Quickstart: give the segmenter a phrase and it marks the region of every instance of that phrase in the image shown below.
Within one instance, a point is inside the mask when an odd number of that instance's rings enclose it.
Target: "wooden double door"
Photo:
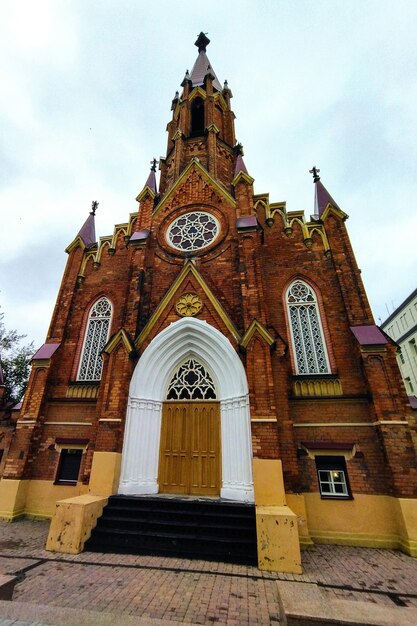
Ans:
[[[159,467],[159,492],[166,493],[204,495],[219,495],[221,479],[220,413],[220,403],[215,401],[171,401],[163,403]]]

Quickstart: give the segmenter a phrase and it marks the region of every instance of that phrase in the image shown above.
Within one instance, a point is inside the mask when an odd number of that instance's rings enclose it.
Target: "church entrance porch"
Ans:
[[[228,339],[214,327],[196,318],[184,317],[161,331],[151,342],[141,356],[132,377],[130,388],[122,457],[121,475],[118,493],[125,495],[156,494],[160,492],[181,494],[218,495],[222,498],[242,502],[253,502],[252,455],[248,387],[245,371],[237,353]]]
[[[159,488],[161,493],[174,494],[213,496],[220,495],[220,402],[191,402],[181,401],[179,402],[165,402],[163,406],[162,417],[160,455],[159,464]]]

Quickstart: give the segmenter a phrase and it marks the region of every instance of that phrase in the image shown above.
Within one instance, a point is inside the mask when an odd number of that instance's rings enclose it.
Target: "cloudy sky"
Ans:
[[[313,183],[308,170],[315,164],[321,169],[322,182],[350,218],[347,224],[375,317],[384,319],[417,285],[417,1],[314,0],[213,0],[209,2],[159,0],[1,0],[0,17],[0,160],[0,301],[7,327],[19,330],[40,345],[44,340],[66,260],[65,250],[87,217],[92,199],[100,202],[96,223],[98,236],[112,234],[114,224],[124,222],[137,207],[135,198],[147,178],[151,157],[165,154],[171,99],[198,54],[193,42],[202,29],[212,39],[207,53],[221,83],[227,78],[232,91],[238,141],[244,145],[246,166],[255,180],[255,193],[270,192],[270,201],[286,201],[288,210],[304,209],[307,216],[313,212]]]

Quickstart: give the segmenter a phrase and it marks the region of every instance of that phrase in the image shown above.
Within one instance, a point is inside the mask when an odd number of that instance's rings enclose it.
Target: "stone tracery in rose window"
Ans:
[[[219,232],[219,226],[218,222],[214,216],[208,213],[199,211],[195,211],[183,215],[176,219],[169,227],[167,233],[167,240],[173,247],[185,252],[199,250],[208,246],[214,241]]]

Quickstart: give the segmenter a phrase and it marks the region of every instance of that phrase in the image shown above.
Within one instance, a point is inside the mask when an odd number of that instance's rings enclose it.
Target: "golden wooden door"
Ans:
[[[159,469],[159,487],[161,492],[167,493],[205,495],[219,495],[220,491],[221,460],[220,451],[220,402],[202,401],[197,402],[167,402],[163,404]]]

